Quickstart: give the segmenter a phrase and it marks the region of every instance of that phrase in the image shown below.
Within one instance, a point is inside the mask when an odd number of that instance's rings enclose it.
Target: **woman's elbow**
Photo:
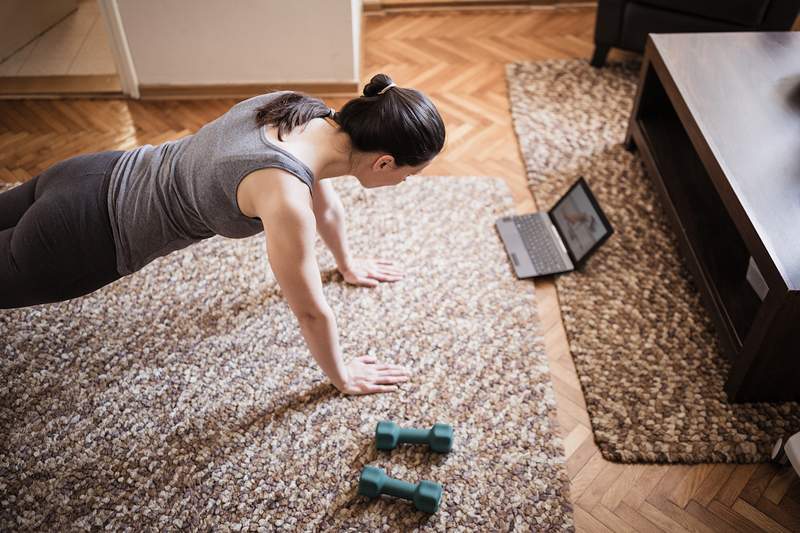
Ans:
[[[327,306],[317,306],[319,307],[307,308],[298,310],[296,313],[297,318],[300,323],[319,323],[333,320],[334,316],[332,310]]]
[[[329,226],[337,224],[343,217],[343,211],[332,207],[330,207],[321,212],[316,213],[316,217],[317,225]]]

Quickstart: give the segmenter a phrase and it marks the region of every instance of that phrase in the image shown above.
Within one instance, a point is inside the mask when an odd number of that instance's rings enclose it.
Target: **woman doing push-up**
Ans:
[[[67,300],[85,295],[139,270],[156,258],[215,235],[241,239],[264,231],[269,263],[306,340],[310,352],[334,385],[345,394],[362,394],[390,391],[409,378],[409,371],[397,365],[380,363],[370,357],[356,357],[345,364],[340,349],[335,318],[324,296],[314,246],[317,231],[331,251],[345,282],[366,287],[401,279],[403,274],[392,262],[381,259],[354,259],[348,249],[342,204],[328,178],[352,175],[366,188],[400,184],[410,174],[419,173],[443,149],[446,127],[431,100],[415,89],[397,87],[388,76],[379,73],[364,87],[363,96],[348,101],[338,113],[318,99],[288,90],[247,98],[191,135],[155,146],[145,145],[129,151],[109,151],[79,155],[56,164],[25,183],[0,194],[0,308],[14,308]]]

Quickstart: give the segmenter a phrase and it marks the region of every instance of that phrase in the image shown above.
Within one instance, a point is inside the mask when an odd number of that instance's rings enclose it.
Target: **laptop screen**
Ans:
[[[612,231],[611,227],[596,202],[585,181],[581,178],[559,201],[553,209],[549,212],[551,219],[559,231],[566,246],[570,251],[574,261],[578,262],[604,240]]]

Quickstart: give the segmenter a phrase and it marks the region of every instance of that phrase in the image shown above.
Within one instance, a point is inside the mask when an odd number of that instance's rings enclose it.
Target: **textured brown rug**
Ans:
[[[766,460],[774,439],[792,430],[800,430],[800,407],[797,403],[729,405],[722,388],[730,365],[719,349],[713,327],[679,254],[673,233],[638,156],[628,152],[621,146],[632,105],[639,64],[612,64],[598,71],[580,59],[508,64],[507,72],[514,124],[522,149],[530,185],[540,207],[548,209],[578,176],[584,175],[617,232],[581,271],[559,277],[557,283],[564,323],[588,407],[596,441],[606,459],[627,462],[753,462]]]
[[[562,447],[554,420],[554,398],[537,320],[532,284],[515,281],[493,227],[495,217],[514,211],[506,186],[496,179],[413,177],[399,188],[365,191],[348,179],[336,182],[347,208],[353,250],[396,259],[409,273],[403,281],[370,289],[347,286],[333,270],[333,257],[319,245],[325,292],[337,316],[346,357],[369,354],[409,366],[415,374],[399,393],[347,398],[334,391],[313,361],[266,262],[263,236],[238,241],[215,237],[164,258],[94,294],[65,303],[0,312],[0,435],[0,530],[60,528],[331,531],[424,530],[523,531],[572,530],[572,519]],[[356,494],[358,476],[364,464],[380,465],[391,475],[413,482],[428,478],[445,486],[439,513],[425,516],[403,501],[386,497],[371,502]],[[387,418],[403,424],[427,426],[438,420],[454,425],[456,437],[454,452],[442,457],[415,446],[377,453],[373,437],[376,421]]]

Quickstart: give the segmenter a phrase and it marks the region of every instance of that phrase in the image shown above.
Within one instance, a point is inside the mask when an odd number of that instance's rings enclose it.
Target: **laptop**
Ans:
[[[584,179],[580,177],[560,199],[550,211],[503,217],[494,222],[518,278],[530,278],[572,271],[580,267],[612,234],[613,230]]]

